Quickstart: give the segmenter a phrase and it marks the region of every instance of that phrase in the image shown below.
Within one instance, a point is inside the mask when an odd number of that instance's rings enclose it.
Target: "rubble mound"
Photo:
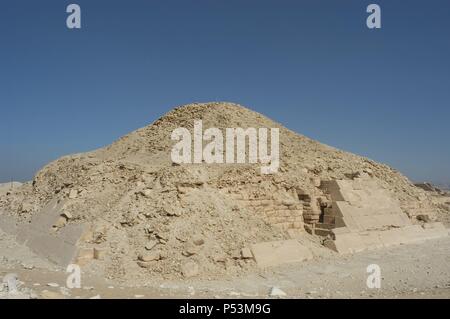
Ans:
[[[54,234],[62,233],[69,225],[84,225],[82,237],[77,244],[75,261],[110,278],[140,281],[144,278],[169,278],[201,276],[206,278],[227,274],[238,274],[255,268],[256,264],[247,248],[254,244],[292,238],[299,234],[306,234],[304,225],[313,219],[316,207],[327,202],[326,194],[320,188],[322,181],[337,180],[349,180],[363,176],[373,179],[384,189],[392,194],[404,213],[416,224],[416,215],[426,215],[433,221],[439,208],[435,206],[425,191],[414,186],[409,180],[394,169],[366,158],[338,150],[296,133],[260,114],[236,104],[219,102],[186,105],[174,109],[152,124],[127,135],[107,147],[91,152],[63,157],[41,169],[32,181],[0,195],[0,215],[7,215],[22,223],[27,223],[45,213],[47,204],[53,201],[58,210],[58,217],[51,227]],[[195,120],[202,120],[204,128],[280,128],[280,166],[277,174],[261,175],[260,164],[173,164],[170,155],[174,142],[170,139],[173,129],[183,127],[192,130]],[[311,243],[316,237],[310,236]]]

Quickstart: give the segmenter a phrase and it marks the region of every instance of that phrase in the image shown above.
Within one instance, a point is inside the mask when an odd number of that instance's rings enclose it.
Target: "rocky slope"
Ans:
[[[88,153],[67,156],[49,164],[37,173],[33,181],[0,196],[0,210],[26,221],[51,199],[56,198],[67,201],[64,207],[68,223],[86,223],[91,226],[92,236],[87,242],[107,251],[103,260],[91,263],[88,267],[103,273],[108,277],[139,281],[143,278],[162,277],[193,276],[199,273],[206,277],[231,273],[236,274],[255,268],[254,262],[241,256],[241,249],[252,243],[287,238],[286,232],[260,216],[236,198],[251,201],[271,197],[281,202],[295,199],[299,192],[320,193],[317,182],[321,180],[350,178],[359,174],[367,174],[378,180],[383,187],[392,191],[400,202],[403,210],[412,218],[425,212],[433,218],[440,209],[430,199],[427,193],[411,184],[407,178],[388,166],[327,146],[289,130],[260,114],[238,105],[229,103],[189,104],[176,108],[152,124],[127,135],[107,147]],[[280,128],[280,166],[278,174],[260,175],[260,164],[191,164],[173,165],[170,154],[174,142],[170,137],[174,128],[185,127],[192,130],[194,120],[203,120],[203,127]]]

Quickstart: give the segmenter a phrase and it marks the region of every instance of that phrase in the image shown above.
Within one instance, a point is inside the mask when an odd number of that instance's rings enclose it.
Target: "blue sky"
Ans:
[[[330,145],[387,163],[414,179],[450,183],[450,35],[450,4],[449,0],[411,1],[368,1],[204,0],[124,1],[50,0],[30,1],[2,1],[0,13],[0,182],[31,179],[36,171],[48,162],[63,155],[91,150],[109,144],[124,134],[147,125],[176,105],[216,100],[238,102],[264,114],[298,132]],[[380,4],[382,11],[382,30],[370,30],[365,26],[366,6],[371,3]],[[82,10],[82,30],[69,30],[66,26],[66,5],[78,3]]]

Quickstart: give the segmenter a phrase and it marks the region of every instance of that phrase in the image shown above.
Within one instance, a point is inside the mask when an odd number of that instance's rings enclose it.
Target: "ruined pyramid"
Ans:
[[[205,103],[185,105],[174,109],[152,124],[129,134],[108,146],[91,152],[63,157],[47,165],[37,173],[33,180],[0,196],[0,226],[41,255],[62,266],[75,263],[110,278],[136,282],[153,278],[171,278],[199,276],[210,277],[244,273],[283,262],[293,262],[311,258],[323,252],[353,253],[363,250],[446,236],[449,232],[435,220],[440,207],[435,206],[426,192],[412,185],[409,180],[394,169],[366,158],[335,149],[289,130],[258,113],[233,103]],[[170,136],[176,128],[183,127],[192,130],[195,120],[201,120],[204,128],[279,128],[279,168],[276,174],[261,174],[260,164],[174,164],[170,157],[174,142]]]

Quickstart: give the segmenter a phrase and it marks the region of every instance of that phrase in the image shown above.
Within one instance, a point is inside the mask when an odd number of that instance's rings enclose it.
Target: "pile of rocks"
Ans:
[[[436,217],[432,212],[439,210],[427,192],[412,185],[408,179],[386,165],[324,145],[289,130],[259,114],[236,104],[226,103],[190,104],[174,109],[153,124],[133,132],[107,147],[88,153],[67,156],[49,164],[37,173],[33,181],[14,189],[7,194],[0,194],[0,211],[20,222],[27,223],[33,220],[35,215],[45,214],[44,207],[52,200],[62,207],[49,228],[49,235],[65,241],[64,233],[74,225],[83,225],[83,233],[74,245],[78,248],[78,261],[84,264],[86,269],[102,273],[107,277],[141,283],[150,278],[171,278],[199,276],[209,277],[240,274],[255,269],[256,263],[245,249],[257,243],[284,240],[304,232],[304,221],[317,222],[322,208],[326,208],[326,196],[320,188],[321,181],[352,178],[360,174],[369,175],[394,195],[403,211],[412,218],[428,210],[432,221]],[[280,168],[277,174],[261,175],[259,164],[191,164],[173,165],[170,155],[173,144],[171,132],[178,127],[192,128],[195,119],[202,119],[204,128],[280,128]]]

